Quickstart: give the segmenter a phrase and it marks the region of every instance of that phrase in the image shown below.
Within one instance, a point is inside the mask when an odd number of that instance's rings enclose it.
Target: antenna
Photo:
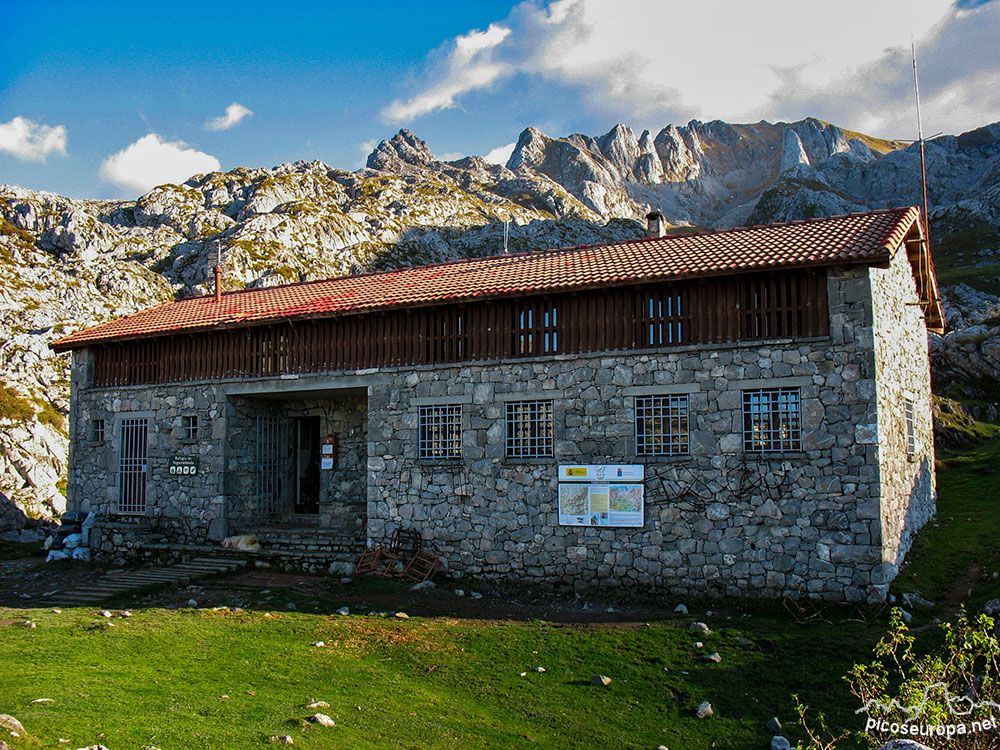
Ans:
[[[503,229],[503,254],[509,254],[509,221],[505,219]]]
[[[911,53],[913,72],[920,161],[923,225],[922,257],[918,263],[918,277],[923,276],[923,289],[919,289],[919,303],[925,306],[931,304],[931,272],[930,249],[929,213],[925,145],[922,129],[918,73],[915,44],[911,36]]]
[[[915,44],[911,38],[911,50],[915,95],[916,113],[918,132],[918,140],[920,152],[921,181],[922,195],[922,206],[925,235],[929,248],[929,232],[928,199],[926,169],[925,144],[922,133],[922,129],[919,88],[917,63],[915,51]]]

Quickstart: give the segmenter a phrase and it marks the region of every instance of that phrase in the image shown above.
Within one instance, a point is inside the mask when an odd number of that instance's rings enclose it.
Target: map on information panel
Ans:
[[[559,466],[559,524],[575,526],[642,527],[644,522],[644,487],[642,482],[642,466]],[[606,481],[623,477],[625,481]]]

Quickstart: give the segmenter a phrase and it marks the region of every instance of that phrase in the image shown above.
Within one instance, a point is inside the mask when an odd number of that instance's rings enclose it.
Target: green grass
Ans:
[[[1000,580],[992,579],[992,573],[1000,570],[1000,539],[996,532],[1000,525],[1000,500],[996,492],[1000,475],[1000,428],[978,422],[979,433],[994,436],[971,448],[960,451],[940,451],[938,458],[938,512],[918,536],[908,556],[906,567],[894,584],[900,591],[918,591],[934,601],[953,595],[975,606],[1000,595]]]
[[[0,618],[34,619],[36,630],[15,623],[0,630],[0,713],[13,714],[32,737],[11,747],[55,746],[61,736],[74,747],[101,742],[110,748],[159,747],[243,748],[267,745],[269,736],[287,734],[305,748],[613,747],[617,748],[686,747],[744,748],[767,744],[763,725],[772,714],[792,718],[792,692],[800,692],[842,722],[853,722],[851,698],[840,678],[847,665],[867,654],[880,628],[857,623],[794,625],[785,614],[765,614],[713,623],[716,634],[701,637],[707,648],[695,650],[687,619],[647,623],[585,626],[529,622],[464,621],[441,618],[399,620],[373,617],[242,611],[135,609],[133,618],[107,621],[90,610],[0,610]],[[334,718],[336,728],[308,727],[302,720],[318,710]],[[694,709],[701,700],[710,700],[717,715],[703,721],[694,717]],[[588,685],[592,673],[606,674],[614,680],[607,689]],[[724,657],[721,665],[705,661],[702,656],[717,649]],[[331,708],[305,709],[310,700],[327,700]],[[737,636],[751,638],[753,645],[739,645]],[[54,702],[30,704],[41,696]],[[325,640],[326,649],[310,645]]]
[[[740,600],[687,601],[697,616],[585,625],[514,621],[329,614],[343,602],[325,599],[311,615],[305,594],[273,590],[269,601],[256,591],[242,591],[246,611],[213,610],[207,598],[199,610],[129,605],[135,616],[106,620],[89,608],[63,610],[0,608],[0,710],[19,718],[31,736],[10,741],[14,750],[54,746],[65,737],[73,748],[100,743],[114,750],[145,747],[242,748],[269,746],[270,736],[289,734],[303,748],[518,748],[522,747],[737,748],[766,747],[770,737],[763,725],[773,714],[781,717],[791,743],[806,739],[794,724],[795,693],[837,733],[862,728],[854,711],[858,706],[843,678],[854,663],[871,661],[871,649],[888,624],[885,611],[805,605],[812,618],[795,617],[778,603]],[[947,606],[968,582],[973,607],[1000,594],[1000,582],[990,575],[1000,568],[1000,507],[994,493],[1000,470],[1000,428],[978,425],[980,435],[992,435],[968,450],[940,454],[939,514],[920,534],[894,590],[918,590],[940,604],[923,618],[948,615]],[[359,599],[408,593],[402,584],[359,578],[348,590]],[[319,710],[337,721],[333,729],[309,725],[303,719]],[[693,618],[707,621],[715,633],[698,637],[686,629]],[[711,701],[716,715],[699,721],[693,711],[701,700]],[[607,689],[588,685],[595,672],[613,678]],[[264,612],[291,599],[298,603],[297,611]],[[939,636],[927,629],[917,646],[924,647]],[[310,700],[326,700],[330,708],[306,709]],[[714,650],[724,657],[719,665],[702,658]],[[28,617],[38,623],[35,630],[23,626]],[[860,746],[844,740],[840,750]]]
[[[5,385],[0,384],[0,419],[7,419],[26,422],[34,418],[35,411],[30,401],[21,396],[17,391]]]

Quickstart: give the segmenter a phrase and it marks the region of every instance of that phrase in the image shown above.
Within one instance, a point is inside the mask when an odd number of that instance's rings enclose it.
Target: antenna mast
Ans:
[[[916,112],[918,131],[918,139],[920,154],[922,200],[922,206],[925,240],[926,245],[929,251],[929,225],[925,146],[922,131],[919,88],[917,65],[915,50],[915,44],[911,38],[911,49],[915,94]]]

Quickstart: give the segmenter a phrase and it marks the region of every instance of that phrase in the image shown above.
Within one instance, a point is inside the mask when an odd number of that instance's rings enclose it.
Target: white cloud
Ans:
[[[485,87],[508,72],[506,64],[497,64],[491,61],[492,52],[511,34],[511,29],[491,23],[486,31],[471,31],[467,34],[456,38],[443,54],[439,49],[438,57],[442,68],[436,74],[437,82],[428,86],[420,93],[407,101],[396,100],[383,111],[383,118],[389,122],[407,121],[426,113],[455,106],[455,99],[466,92]]]
[[[429,57],[420,88],[407,99],[394,101],[382,114],[389,120],[408,120],[433,111],[457,106],[464,94],[498,85],[516,75],[528,75],[577,90],[587,110],[618,119],[638,119],[657,125],[697,118],[750,122],[760,119],[795,119],[814,114],[851,127],[866,121],[894,131],[904,123],[896,113],[912,107],[909,56],[910,37],[918,39],[922,87],[926,87],[926,122],[939,121],[936,129],[953,129],[976,104],[962,93],[959,107],[946,104],[950,87],[966,90],[1000,73],[1000,1],[960,11],[951,0],[843,0],[835,6],[791,0],[763,0],[759,2],[652,0],[528,0],[517,5],[505,20],[455,38]],[[980,91],[979,124],[1000,117],[992,90]],[[936,79],[929,74],[931,62],[942,68]],[[817,103],[828,105],[823,113],[815,111]]]
[[[61,125],[54,127],[35,123],[22,117],[16,117],[7,123],[0,123],[0,151],[6,151],[24,161],[44,161],[50,153],[66,154],[67,136],[66,128]]]
[[[224,115],[219,117],[208,120],[204,127],[209,130],[220,131],[229,129],[240,123],[245,117],[252,116],[253,112],[249,109],[241,104],[234,102],[227,107]]]
[[[495,148],[481,157],[486,161],[493,164],[506,165],[517,143],[514,142]]]
[[[220,163],[215,157],[188,147],[184,142],[170,142],[161,140],[159,135],[150,133],[124,149],[105,159],[100,168],[101,176],[109,182],[144,193],[156,186],[169,183],[180,184],[193,175],[220,170]]]

